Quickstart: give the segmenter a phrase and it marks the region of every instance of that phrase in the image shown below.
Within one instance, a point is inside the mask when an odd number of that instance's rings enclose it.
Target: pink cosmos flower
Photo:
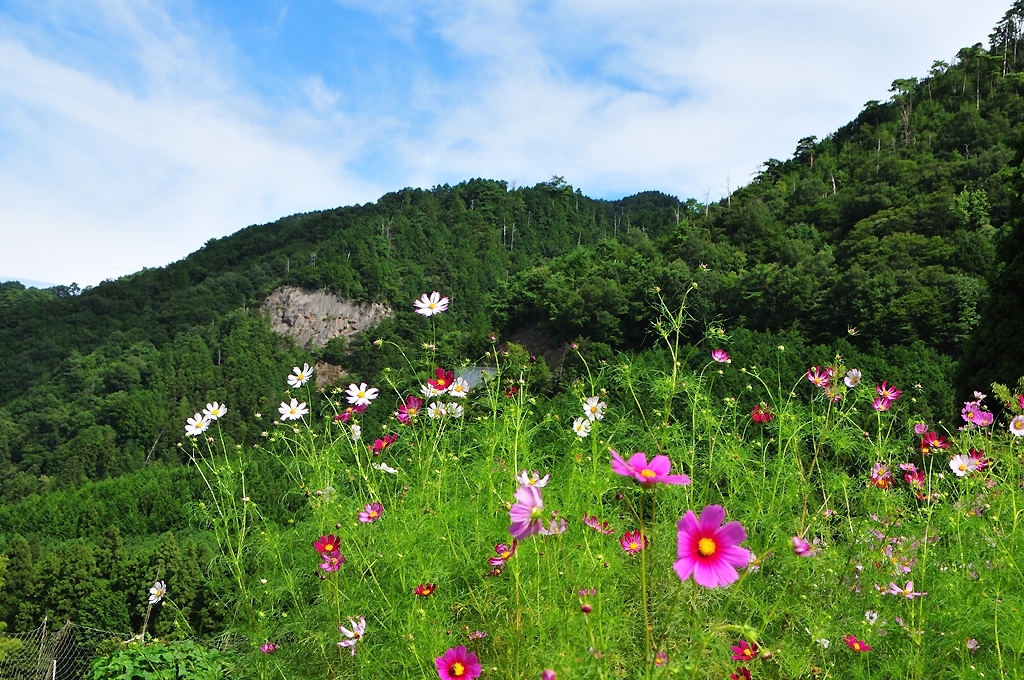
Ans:
[[[859,652],[864,652],[869,651],[873,648],[862,641],[858,640],[854,635],[847,635],[843,637],[844,642],[854,651]]]
[[[260,651],[265,654],[271,654],[277,651],[280,646],[276,643],[268,642],[260,646]]]
[[[429,294],[424,293],[418,300],[413,301],[416,313],[429,317],[443,312],[447,310],[449,305],[449,298],[441,296],[440,292],[434,291]]]
[[[920,450],[923,455],[928,455],[938,450],[947,449],[950,445],[948,441],[943,437],[934,432],[926,432],[921,439]]]
[[[367,523],[372,523],[380,519],[383,512],[383,508],[382,504],[374,502],[365,505],[364,510],[358,513],[358,518],[360,522]]]
[[[925,485],[925,475],[924,471],[918,470],[913,472],[909,472],[903,476],[904,478],[911,487],[917,489],[924,489]]]
[[[721,525],[726,513],[720,505],[709,505],[704,508],[699,519],[691,509],[678,521],[678,557],[673,566],[680,579],[685,581],[692,575],[698,584],[708,588],[725,587],[739,579],[736,569],[748,566],[751,558],[750,551],[737,545],[746,539],[746,532],[737,520]]]
[[[481,675],[482,667],[475,653],[468,651],[464,645],[449,649],[442,655],[434,659],[440,680],[474,680]]]
[[[551,474],[546,474],[542,478],[537,470],[533,471],[532,476],[525,470],[524,470],[514,478],[523,486],[530,486],[545,487],[549,480]]]
[[[628,554],[633,555],[638,553],[645,549],[648,545],[647,538],[638,530],[633,532],[625,532],[620,539],[620,545]]]
[[[374,456],[378,456],[385,449],[396,441],[398,437],[398,433],[393,433],[380,438],[376,439],[370,449]]]
[[[736,669],[736,672],[730,673],[729,680],[752,680],[751,672],[745,667],[741,666]]]
[[[806,376],[809,381],[816,386],[823,389],[829,385],[831,376],[830,372],[827,368],[823,370],[816,366],[806,372]]]
[[[537,533],[541,530],[542,526],[543,503],[539,489],[534,486],[522,486],[515,492],[516,503],[511,506],[510,513],[511,524],[509,530],[514,539],[520,540]]]
[[[880,385],[876,385],[876,391],[880,398],[884,398],[892,402],[893,402],[899,399],[902,393],[899,389],[894,386],[889,386],[885,380]]]
[[[927,595],[927,592],[918,592],[914,591],[914,585],[913,581],[908,581],[905,587],[900,587],[894,582],[890,582],[890,588],[888,594],[905,596],[908,599],[913,599],[917,597],[921,597]]]
[[[612,459],[611,463],[613,471],[620,475],[634,478],[645,488],[651,488],[657,483],[680,485],[690,484],[690,479],[686,474],[676,475],[668,475],[672,463],[666,455],[657,455],[648,463],[644,452],[635,452],[628,462],[624,461],[613,448],[611,454]]]
[[[341,648],[349,647],[351,650],[351,655],[354,656],[356,652],[356,644],[363,636],[365,632],[366,620],[362,617],[357,621],[351,618],[349,620],[351,628],[346,628],[343,626],[339,626],[339,631],[346,636],[346,639],[338,642],[337,645]]]
[[[1016,415],[1011,421],[1009,425],[1009,429],[1012,434],[1017,437],[1024,436],[1024,415]]]
[[[321,553],[322,562],[319,566],[319,568],[327,572],[337,572],[340,568],[340,566],[346,562],[346,558],[340,554],[340,550],[335,550],[325,553]]]
[[[584,513],[583,520],[586,525],[597,531],[606,535],[609,535],[615,531],[607,522],[600,522],[596,515],[594,516],[588,516]]]
[[[1020,394],[1022,395],[1017,395],[1017,399],[1019,407],[1023,410],[1024,410],[1024,394]]]
[[[518,541],[514,539],[512,545],[502,544],[495,545],[494,549],[498,556],[489,558],[488,563],[494,567],[502,567],[515,553]]]
[[[994,416],[991,412],[982,410],[978,413],[978,417],[977,424],[978,427],[986,427],[991,425],[994,421]]]
[[[668,658],[667,653],[663,650],[659,650],[656,655],[654,661],[654,666],[659,668],[667,666],[668,662]]]
[[[719,363],[731,363],[731,359],[728,353],[724,350],[719,348],[712,350],[711,354],[711,358],[715,361]]]
[[[541,535],[548,536],[555,536],[560,535],[566,532],[568,527],[565,518],[552,518],[537,532]]]
[[[542,673],[541,680],[557,680],[557,676],[554,670],[546,669]]]
[[[894,479],[893,474],[888,464],[879,462],[872,467],[870,475],[870,483],[879,488],[884,490],[892,487],[894,483]]]
[[[395,415],[399,422],[407,426],[418,414],[422,408],[424,400],[411,394],[399,407]]]
[[[892,405],[892,401],[884,397],[877,397],[872,403],[872,408],[877,411],[880,412],[888,411]]]
[[[899,463],[899,468],[903,471],[907,473],[914,473],[918,471],[917,467],[912,463]]]
[[[487,637],[487,632],[478,630],[468,633],[468,639],[472,641],[473,640],[478,640]]]
[[[916,423],[913,428],[916,435],[925,435],[926,432],[928,432],[928,425],[925,423]]]
[[[790,541],[794,554],[800,557],[815,557],[818,553],[817,549],[812,549],[811,544],[799,536],[793,536]]]
[[[756,659],[759,649],[757,643],[747,643],[746,639],[741,639],[738,645],[732,647],[732,660],[749,661]]]
[[[969,454],[974,464],[975,470],[982,471],[990,467],[992,461],[984,456],[984,450],[980,450],[973,448],[969,449]]]

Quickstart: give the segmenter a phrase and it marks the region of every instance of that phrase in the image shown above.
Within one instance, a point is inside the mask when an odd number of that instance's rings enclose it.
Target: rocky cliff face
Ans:
[[[376,325],[382,320],[393,315],[393,311],[382,303],[360,304],[334,296],[321,291],[310,291],[292,287],[282,287],[271,294],[261,305],[261,312],[269,317],[274,331],[293,337],[298,344],[304,347],[325,346],[331,338],[342,336],[349,338]]]

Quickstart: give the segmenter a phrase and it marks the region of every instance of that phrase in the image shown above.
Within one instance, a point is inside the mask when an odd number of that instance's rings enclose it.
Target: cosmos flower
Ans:
[[[1024,436],[1024,415],[1017,415],[1010,421],[1009,428],[1010,431],[1014,436],[1019,437]]]
[[[928,431],[928,425],[925,423],[916,423],[913,427],[915,434],[920,435],[925,435]]]
[[[565,518],[552,518],[537,532],[541,535],[548,536],[555,536],[560,535],[566,532],[568,527]]]
[[[731,359],[728,353],[724,350],[719,348],[711,351],[711,358],[715,361],[719,363],[731,363]]]
[[[511,506],[510,513],[511,524],[509,530],[514,539],[520,540],[539,532],[542,527],[543,502],[539,489],[534,486],[522,486],[515,492],[516,503]]]
[[[149,590],[149,594],[148,601],[151,606],[162,601],[166,594],[166,584],[161,580],[157,580]]]
[[[956,476],[963,477],[975,470],[977,466],[976,461],[969,454],[958,454],[953,456],[949,462],[949,466],[951,470]]]
[[[349,422],[354,415],[362,413],[366,411],[366,405],[348,406],[342,413],[338,414],[333,417],[334,422],[343,424]]]
[[[457,402],[449,402],[443,406],[445,414],[452,418],[457,419],[463,417],[464,413],[464,408],[462,404]]]
[[[319,568],[327,572],[337,572],[343,564],[347,561],[345,557],[339,553],[341,551],[336,549],[330,552],[321,553],[322,561]]]
[[[648,539],[639,531],[633,531],[631,532],[625,532],[620,539],[620,545],[627,554],[633,555],[638,553],[645,549],[648,545]]]
[[[281,402],[279,410],[282,421],[295,420],[299,420],[305,415],[310,413],[305,402],[299,402],[293,397],[289,403]]]
[[[592,425],[590,420],[585,417],[579,417],[574,420],[572,428],[575,433],[579,438],[586,438],[590,433]]]
[[[725,587],[739,579],[739,574],[735,569],[745,567],[750,563],[750,551],[737,545],[746,539],[746,532],[737,520],[721,525],[726,513],[720,505],[709,505],[704,508],[699,519],[691,509],[678,521],[678,557],[673,566],[680,579],[686,581],[691,575],[698,584],[708,588]]]
[[[859,652],[864,652],[869,651],[873,648],[862,641],[858,640],[854,635],[847,635],[843,637],[844,642],[854,651]]]
[[[316,551],[322,555],[335,551],[339,548],[339,542],[337,537],[332,534],[320,536],[314,543],[313,546]]]
[[[435,663],[440,680],[474,680],[479,677],[482,671],[481,665],[475,653],[468,651],[464,645],[449,649],[442,655],[435,659]]]
[[[427,380],[427,384],[433,389],[432,396],[438,396],[447,393],[454,382],[454,372],[440,367],[435,369],[435,377]]]
[[[211,422],[210,418],[200,413],[196,413],[192,418],[188,418],[186,422],[185,431],[188,436],[196,437],[200,435],[210,427]]]
[[[597,531],[606,535],[609,535],[614,532],[613,528],[609,526],[608,521],[600,522],[596,516],[588,516],[584,513],[583,520],[586,525]]]
[[[446,413],[445,405],[439,402],[431,402],[427,409],[429,419],[437,419],[443,417]]]
[[[924,471],[918,470],[904,474],[904,478],[911,487],[917,489],[924,489],[925,485],[925,475]]]
[[[349,404],[368,406],[378,395],[380,391],[376,388],[369,388],[365,382],[358,385],[351,383],[346,391],[346,398]]]
[[[443,312],[447,310],[449,305],[449,298],[441,296],[440,292],[434,291],[429,294],[424,293],[418,300],[413,301],[416,313],[429,317]]]
[[[436,590],[436,585],[432,583],[418,584],[414,590],[414,594],[420,597],[428,597],[432,595]]]
[[[976,471],[982,471],[990,467],[992,461],[984,456],[984,450],[980,450],[970,447],[969,454],[974,463]]]
[[[468,633],[468,639],[472,641],[482,639],[487,637],[487,632],[478,630]]]
[[[351,655],[355,655],[357,642],[362,638],[365,632],[366,623],[364,617],[359,617],[358,622],[349,617],[350,629],[343,626],[339,626],[339,631],[347,638],[337,643],[340,648],[345,648],[347,647],[351,649]]]
[[[938,450],[948,449],[950,445],[948,441],[943,437],[934,432],[926,431],[922,437],[920,445],[920,450],[923,455],[928,455]]]
[[[467,396],[470,389],[469,383],[463,377],[457,377],[451,384],[450,388],[448,389],[449,395],[453,398],[463,398]]]
[[[606,403],[600,400],[599,396],[594,396],[586,399],[583,407],[585,415],[589,421],[602,420],[604,416],[604,411],[607,407]]]
[[[844,382],[848,388],[853,388],[859,385],[862,378],[862,374],[860,370],[853,368],[848,370],[844,378]]]
[[[488,559],[488,563],[493,567],[501,567],[514,555],[516,550],[518,541],[514,539],[512,545],[502,544],[495,545],[494,549],[497,554],[497,556]]]
[[[757,642],[749,643],[744,639],[740,639],[739,644],[732,647],[732,660],[749,661],[756,659],[759,649]]]
[[[806,376],[809,381],[816,386],[823,389],[830,384],[830,374],[827,368],[823,370],[816,366],[806,372]]]
[[[872,408],[878,412],[888,411],[892,405],[892,401],[884,397],[877,397],[872,403]]]
[[[883,381],[880,385],[876,385],[876,391],[879,397],[884,398],[892,402],[893,402],[899,399],[902,393],[897,387],[888,385],[886,381]]]
[[[763,403],[753,406],[751,413],[751,418],[756,423],[762,424],[770,422],[774,420],[775,416],[767,405]]]
[[[911,599],[927,595],[927,592],[918,592],[914,591],[914,582],[909,580],[903,588],[899,586],[894,582],[890,582],[890,589],[886,592],[893,595],[899,595]]]
[[[215,401],[211,403],[207,403],[203,413],[203,415],[213,421],[225,416],[228,410],[226,406]]]
[[[383,505],[375,502],[364,505],[364,510],[358,513],[358,518],[360,522],[367,523],[371,523],[375,522],[381,518],[383,511]]]
[[[277,651],[280,646],[276,643],[268,642],[260,646],[260,651],[264,654],[271,654]]]
[[[515,477],[516,481],[525,486],[530,486],[545,487],[548,483],[551,474],[546,474],[541,478],[538,471],[534,470],[531,476],[525,469],[520,474]]]
[[[811,544],[799,536],[793,536],[790,541],[794,554],[800,557],[815,557],[818,553],[817,549],[812,549]]]
[[[376,439],[370,448],[371,452],[376,456],[379,456],[381,452],[398,440],[398,433],[393,433],[383,436],[385,437]]]
[[[741,666],[736,669],[735,673],[730,673],[729,680],[751,680],[752,678],[751,672],[745,667]]]
[[[373,468],[389,474],[397,474],[398,470],[391,467],[386,464],[373,462],[371,465]]]
[[[423,406],[424,400],[411,394],[405,400],[399,407],[395,415],[399,422],[405,425],[410,424],[413,419],[418,415]]]
[[[881,489],[888,489],[892,487],[894,483],[894,477],[890,467],[887,463],[878,462],[872,467],[870,475],[870,483],[875,486]]]
[[[613,471],[622,476],[632,477],[645,488],[651,488],[657,483],[677,485],[685,485],[690,483],[690,479],[686,474],[676,475],[670,475],[671,461],[666,455],[657,455],[648,463],[644,452],[637,452],[632,455],[628,462],[624,461],[615,450],[611,449],[611,463]]]
[[[308,364],[304,363],[302,368],[294,367],[292,373],[287,377],[287,381],[290,386],[294,388],[302,387],[312,376],[312,371]]]
[[[667,653],[663,650],[659,650],[655,656],[654,662],[654,666],[659,668],[667,666],[668,662],[668,658]]]

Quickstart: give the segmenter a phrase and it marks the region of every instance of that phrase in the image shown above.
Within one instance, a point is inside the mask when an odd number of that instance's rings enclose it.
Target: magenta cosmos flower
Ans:
[[[539,489],[535,486],[522,486],[515,492],[516,503],[511,506],[510,513],[511,525],[509,530],[514,539],[521,540],[539,532],[542,528],[543,501]]]
[[[512,545],[502,544],[495,545],[494,549],[497,554],[497,556],[488,559],[488,563],[493,567],[502,567],[515,553],[518,541],[514,539]]]
[[[365,505],[364,510],[358,513],[358,518],[360,522],[367,523],[372,523],[380,519],[383,512],[383,508],[382,504],[374,502]]]
[[[399,439],[397,433],[393,433],[380,438],[376,439],[370,449],[374,456],[379,456],[382,451]]]
[[[893,402],[899,399],[902,393],[897,387],[888,385],[886,381],[883,381],[880,385],[876,385],[876,391],[879,397],[886,399]]]
[[[474,680],[481,675],[482,668],[475,653],[468,651],[465,646],[459,646],[448,649],[443,655],[436,658],[435,663],[440,680]]]
[[[635,452],[628,462],[624,461],[613,448],[611,454],[612,459],[611,463],[613,471],[620,475],[635,478],[644,488],[650,488],[657,483],[684,485],[690,483],[690,479],[686,474],[676,475],[668,474],[671,467],[670,459],[664,455],[657,455],[648,463],[644,452]]]
[[[747,567],[751,558],[750,551],[737,545],[748,537],[741,524],[736,521],[721,525],[725,517],[725,509],[718,505],[709,505],[704,508],[699,520],[691,509],[678,521],[678,558],[673,566],[680,579],[685,581],[692,575],[698,584],[708,588],[725,587],[739,579],[737,568]]]
[[[319,537],[314,543],[313,546],[318,553],[325,554],[335,551],[339,548],[339,542],[336,536],[332,534]]]
[[[645,549],[648,545],[647,538],[639,531],[625,532],[620,539],[620,545],[627,554],[633,555],[638,553]]]
[[[750,661],[756,659],[759,649],[757,642],[749,643],[744,639],[740,639],[739,644],[732,647],[732,654],[731,659],[741,661]]]
[[[719,363],[731,363],[731,359],[728,353],[724,350],[719,348],[711,351],[711,358],[715,361]]]
[[[399,422],[405,425],[410,424],[413,419],[418,415],[423,406],[424,400],[411,394],[406,398],[405,402],[400,405],[398,410],[395,415]]]
[[[843,637],[844,642],[854,651],[859,652],[864,652],[871,651],[872,647],[866,644],[866,642],[859,640],[854,635],[848,635]]]
[[[809,381],[817,387],[824,389],[830,385],[831,373],[828,368],[824,369],[820,369],[817,365],[811,369],[807,371],[806,376]]]
[[[923,455],[928,455],[938,450],[948,449],[950,445],[948,441],[943,437],[934,432],[926,431],[922,437],[920,444],[920,450]]]

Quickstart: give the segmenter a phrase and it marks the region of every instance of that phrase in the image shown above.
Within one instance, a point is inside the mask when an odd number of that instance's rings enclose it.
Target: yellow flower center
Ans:
[[[642,477],[649,479],[657,476],[657,473],[649,469],[645,469],[640,472]]]
[[[450,672],[451,676],[460,677],[464,675],[465,671],[463,664],[459,662],[455,662],[451,667]]]
[[[365,392],[363,391],[359,391],[356,395],[360,398],[364,398],[365,396]]]
[[[853,648],[856,652],[861,650],[861,644],[858,642],[856,640],[853,644]]]
[[[630,542],[629,546],[630,550],[635,550],[633,551],[639,550],[639,545],[637,542],[633,541],[634,542]]]
[[[371,511],[368,513],[368,517],[372,519],[377,517],[378,515],[377,511]]]
[[[500,555],[502,559],[506,559],[506,560],[510,558],[512,554],[510,551],[504,551]]]
[[[704,537],[700,539],[698,543],[698,551],[702,556],[707,557],[713,555],[716,551],[716,544],[712,539]]]

